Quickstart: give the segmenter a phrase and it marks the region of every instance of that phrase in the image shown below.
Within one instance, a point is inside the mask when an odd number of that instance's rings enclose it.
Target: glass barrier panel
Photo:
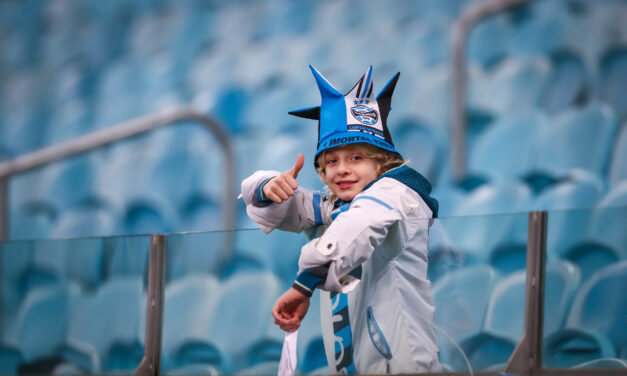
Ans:
[[[435,304],[435,319],[440,348],[440,362],[444,372],[502,371],[522,335],[524,323],[528,213],[441,218],[434,221],[430,229],[429,260],[428,276],[432,284]]]
[[[300,249],[308,241],[306,235],[274,231],[267,235],[257,229],[236,231],[234,248],[230,258],[217,267],[224,235],[220,232],[176,234],[168,235],[162,365],[163,373],[229,373],[266,374],[277,373],[284,333],[274,324],[270,311],[275,301],[293,282],[297,272]],[[428,250],[425,236],[416,236],[409,245],[415,253],[428,252],[428,265],[421,258],[408,256],[404,259],[412,276],[425,272],[431,282],[423,292],[435,300],[435,315],[415,315],[425,322],[420,323],[439,343],[441,361],[445,371],[502,369],[522,333],[524,312],[525,269],[528,214],[436,219],[429,228],[429,220],[404,223],[411,228],[429,229],[430,241]],[[298,335],[298,371],[302,373],[328,372],[323,333],[330,328],[324,326],[330,316],[330,296],[324,292],[316,291]],[[381,261],[383,253],[375,252],[363,266],[365,275],[373,275],[368,270]],[[362,328],[368,345],[372,344],[366,328]]]
[[[150,242],[148,235],[104,238],[81,238],[57,240],[11,241],[1,243],[1,342],[2,374],[108,374],[133,372],[143,357],[144,347],[146,300],[146,288]]]
[[[616,368],[627,369],[627,252],[627,232],[624,227],[627,222],[627,206],[576,210],[553,210],[548,213],[546,284],[545,289],[545,316],[543,354],[543,364],[545,368],[572,368],[599,369]]]

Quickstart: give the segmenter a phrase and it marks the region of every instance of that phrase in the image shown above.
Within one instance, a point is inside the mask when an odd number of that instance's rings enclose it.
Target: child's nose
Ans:
[[[338,165],[338,173],[341,174],[345,174],[349,172],[348,164],[346,162],[342,161],[340,161]]]

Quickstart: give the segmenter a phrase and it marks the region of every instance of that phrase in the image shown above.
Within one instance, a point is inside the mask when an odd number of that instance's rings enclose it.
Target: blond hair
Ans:
[[[382,149],[366,143],[359,143],[357,144],[351,144],[359,147],[367,158],[373,159],[377,165],[377,177],[392,169],[403,165],[407,165],[410,161],[405,161],[399,154]],[[327,184],[326,179],[325,167],[326,165],[326,154],[335,148],[323,150],[318,156],[316,170],[322,182]],[[335,201],[336,197],[326,184],[325,188],[331,201]]]

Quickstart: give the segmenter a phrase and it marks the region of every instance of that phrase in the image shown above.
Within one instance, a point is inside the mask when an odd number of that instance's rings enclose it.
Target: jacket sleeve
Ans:
[[[337,216],[322,236],[309,242],[302,248],[299,263],[299,274],[293,286],[303,293],[310,294],[317,287],[330,291],[346,293],[354,289],[360,281],[351,272],[369,258],[375,249],[383,243],[393,225],[404,218],[429,218],[431,213],[423,202],[404,185],[382,180],[355,197],[349,209]]]
[[[266,233],[276,229],[293,232],[299,232],[324,223],[323,204],[321,195],[316,192],[311,192],[301,187],[297,188],[294,195],[280,204],[276,204],[264,198],[261,190],[264,184],[270,179],[281,174],[277,171],[258,171],[242,182],[240,198],[244,200],[248,216]]]

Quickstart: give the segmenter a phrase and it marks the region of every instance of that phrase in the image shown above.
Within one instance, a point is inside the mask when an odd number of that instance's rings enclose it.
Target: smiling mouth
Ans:
[[[337,183],[337,184],[340,189],[348,189],[352,187],[356,182],[354,181],[341,181]]]

